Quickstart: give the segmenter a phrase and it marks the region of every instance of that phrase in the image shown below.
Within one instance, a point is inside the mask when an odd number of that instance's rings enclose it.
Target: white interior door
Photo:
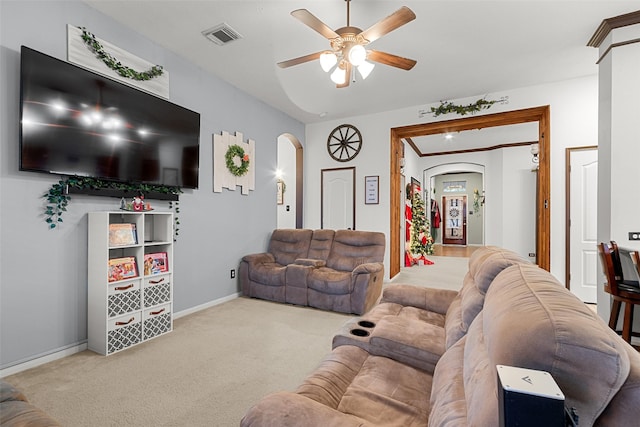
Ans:
[[[322,177],[321,228],[338,230],[341,229],[355,229],[355,168],[341,168],[339,169],[326,169],[322,170]]]
[[[597,168],[598,164],[597,149],[587,150],[570,150],[570,262],[569,289],[583,301],[589,303],[596,303],[597,297],[597,264],[598,260],[597,247]]]

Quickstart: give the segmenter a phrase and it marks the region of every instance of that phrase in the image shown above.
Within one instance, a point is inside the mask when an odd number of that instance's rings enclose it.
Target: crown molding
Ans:
[[[617,28],[636,24],[640,24],[640,10],[610,18],[604,19],[596,30],[587,44],[587,46],[599,48],[601,44],[611,31]]]

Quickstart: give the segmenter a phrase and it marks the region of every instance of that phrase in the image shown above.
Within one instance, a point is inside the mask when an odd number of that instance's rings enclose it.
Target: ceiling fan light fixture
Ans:
[[[348,57],[349,61],[352,65],[357,67],[363,63],[366,59],[367,53],[364,47],[360,44],[356,44],[349,50]]]
[[[364,61],[358,67],[357,65],[357,69],[363,80],[366,79],[374,68],[375,66],[376,65],[370,62]]]
[[[346,81],[346,70],[338,65],[331,75],[331,80],[337,85],[341,85],[345,83]]]
[[[331,52],[325,52],[320,55],[320,64],[324,72],[329,72],[333,66],[337,63],[337,58],[335,54]]]
[[[416,18],[415,13],[407,7],[403,6],[390,15],[374,24],[365,30],[350,25],[350,0],[346,0],[347,10],[347,19],[346,26],[334,30],[327,25],[306,9],[297,9],[291,12],[291,15],[329,41],[331,49],[313,53],[277,63],[280,68],[286,68],[319,59],[321,67],[326,73],[330,74],[331,80],[336,83],[338,88],[345,88],[349,86],[351,80],[355,81],[355,72],[352,68],[357,68],[363,79],[367,78],[374,68],[374,63],[379,63],[405,70],[411,70],[417,61],[380,51],[364,49],[370,43],[408,23]]]

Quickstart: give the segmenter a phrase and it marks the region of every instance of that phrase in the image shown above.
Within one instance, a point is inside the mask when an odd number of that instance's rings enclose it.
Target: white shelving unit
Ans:
[[[112,354],[171,331],[173,323],[173,213],[149,211],[141,212],[112,211],[108,212],[91,212],[88,216],[88,349],[104,355]],[[109,282],[109,259],[134,256],[139,276],[123,280]],[[138,243],[118,246],[110,245],[109,232],[110,224],[135,224]],[[167,253],[168,271],[154,274],[150,270],[145,271],[144,262],[144,254],[159,253]]]

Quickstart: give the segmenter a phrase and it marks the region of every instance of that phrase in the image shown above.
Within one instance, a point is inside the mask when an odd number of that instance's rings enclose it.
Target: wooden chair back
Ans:
[[[615,270],[613,257],[611,249],[607,243],[602,242],[598,244],[598,250],[606,280],[605,287],[605,291],[613,295],[618,295],[618,282],[619,278],[616,277],[616,272]]]
[[[630,252],[631,258],[632,261],[637,271],[639,279],[640,277],[640,251],[635,250]]]

